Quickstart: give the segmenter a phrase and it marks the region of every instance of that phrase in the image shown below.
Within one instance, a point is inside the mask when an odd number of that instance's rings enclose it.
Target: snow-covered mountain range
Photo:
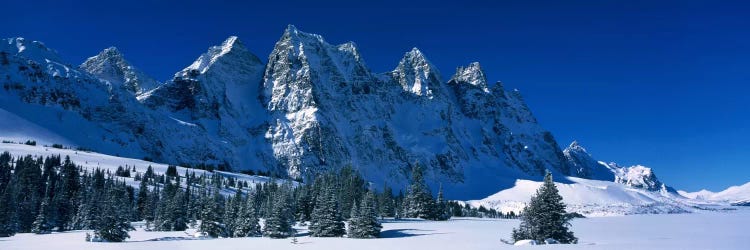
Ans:
[[[678,193],[685,197],[698,200],[705,201],[709,201],[728,202],[732,204],[750,206],[750,182],[749,182],[742,185],[730,187],[722,191],[716,192],[712,192],[704,189],[696,192],[688,192],[680,190]]]
[[[231,36],[219,45],[213,46],[169,80],[160,83],[127,61],[124,53],[111,46],[75,67],[42,43],[19,38],[1,39],[0,47],[0,139],[20,141],[33,139],[46,144],[58,143],[85,148],[108,154],[175,164],[223,164],[235,170],[251,169],[266,171],[295,178],[305,178],[330,169],[352,165],[375,185],[404,186],[414,164],[426,165],[429,182],[443,185],[448,198],[479,199],[504,189],[520,186],[516,180],[539,180],[546,169],[572,183],[621,187],[653,193],[678,194],[658,180],[652,170],[642,166],[622,167],[597,161],[576,141],[563,151],[551,133],[539,124],[517,90],[507,90],[501,82],[491,83],[478,61],[458,68],[447,81],[422,51],[416,48],[406,52],[391,72],[372,72],[354,43],[332,44],[319,35],[303,32],[290,25],[286,28],[265,62],[248,50],[238,37]]]

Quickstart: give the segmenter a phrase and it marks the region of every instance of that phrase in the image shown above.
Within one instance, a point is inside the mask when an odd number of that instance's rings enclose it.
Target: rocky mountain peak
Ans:
[[[133,94],[137,95],[158,87],[160,83],[136,68],[129,63],[121,52],[115,47],[108,47],[95,56],[89,58],[79,66],[80,69],[93,75],[100,79],[107,81],[116,86],[121,86]]]
[[[393,78],[402,86],[403,90],[419,96],[424,96],[431,98],[440,93],[440,87],[441,79],[439,71],[435,67],[418,48],[415,47],[404,55],[397,66],[392,72]]]
[[[488,93],[490,92],[485,74],[482,69],[478,62],[474,62],[464,67],[458,67],[454,75],[450,80],[460,83],[467,83],[473,86],[480,88],[483,92]]]
[[[241,61],[248,61],[254,63],[260,64],[261,62],[259,58],[248,50],[240,40],[235,36],[230,36],[220,45],[210,47],[207,52],[203,54],[189,66],[177,74],[177,76],[185,77],[189,71],[196,71],[201,74],[204,74],[209,68],[220,60]],[[236,62],[223,62],[226,63],[232,64]]]
[[[664,188],[665,186],[656,176],[652,169],[641,165],[637,165],[629,167],[616,169],[615,182],[627,185],[632,187],[637,188],[645,189],[651,191],[658,191]]]

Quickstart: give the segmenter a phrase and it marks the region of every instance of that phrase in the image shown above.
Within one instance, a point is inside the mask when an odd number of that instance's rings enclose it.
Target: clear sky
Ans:
[[[578,140],[599,160],[614,161],[624,165],[641,164],[652,167],[663,181],[679,189],[693,191],[703,188],[715,191],[750,181],[750,75],[750,7],[741,3],[714,1],[600,1],[388,1],[244,1],[39,1],[3,1],[0,19],[0,37],[20,36],[45,42],[71,63],[77,64],[108,46],[117,46],[133,64],[160,80],[166,80],[174,73],[188,65],[210,46],[218,44],[231,35],[236,35],[264,61],[287,24],[295,24],[300,30],[323,35],[330,44],[355,41],[369,66],[376,71],[392,70],[405,52],[416,46],[448,77],[460,66],[475,61],[480,61],[490,81],[503,81],[507,87],[519,89],[542,125],[553,133],[564,148],[572,140]]]

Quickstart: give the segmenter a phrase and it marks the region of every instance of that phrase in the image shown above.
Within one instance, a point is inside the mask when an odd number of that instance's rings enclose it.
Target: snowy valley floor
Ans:
[[[382,239],[315,238],[307,236],[306,230],[300,230],[297,244],[292,244],[290,239],[246,238],[197,240],[190,240],[184,232],[147,232],[140,230],[132,232],[129,241],[122,243],[89,243],[84,241],[85,231],[81,231],[46,235],[21,234],[8,238],[0,238],[0,250],[66,249],[130,249],[134,250],[189,249],[203,250],[210,249],[230,250],[235,249],[392,249],[462,249],[602,249],[747,249],[747,244],[750,234],[746,229],[750,222],[750,209],[740,207],[737,211],[663,215],[640,215],[578,219],[573,221],[573,230],[580,239],[579,245],[513,246],[502,243],[501,238],[508,239],[512,228],[518,225],[518,220],[502,220],[458,218],[445,222],[432,222],[412,220],[406,221],[388,221],[383,224]]]

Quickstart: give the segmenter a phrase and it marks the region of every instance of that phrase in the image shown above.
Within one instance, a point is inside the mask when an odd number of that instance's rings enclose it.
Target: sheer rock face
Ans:
[[[330,45],[321,36],[302,32],[291,26],[284,33],[269,57],[263,81],[263,102],[271,115],[266,137],[272,145],[275,158],[284,169],[293,176],[300,177],[348,164],[354,165],[375,183],[386,181],[394,185],[403,185],[414,163],[427,165],[433,181],[458,184],[467,190],[477,191],[472,183],[503,176],[540,176],[547,168],[569,175],[570,167],[551,134],[539,126],[517,91],[506,92],[499,83],[490,88],[478,63],[463,67],[447,82],[441,81],[439,73],[423,53],[416,48],[408,52],[393,71],[380,74],[371,72],[360,56],[354,44]]]
[[[374,73],[367,66],[354,43],[331,45],[318,35],[303,32],[289,25],[264,64],[235,37],[229,37],[222,45],[212,47],[172,79],[155,87],[146,87],[143,76],[116,51],[106,50],[83,64],[80,71],[60,63],[61,59],[40,44],[3,40],[3,48],[13,66],[3,66],[1,73],[8,75],[10,80],[1,79],[5,85],[20,84],[25,89],[4,91],[3,95],[22,96],[18,105],[38,107],[40,101],[25,94],[30,86],[47,85],[67,89],[64,93],[71,101],[41,104],[50,109],[62,108],[68,113],[79,116],[107,138],[116,138],[128,151],[118,151],[109,140],[80,140],[82,146],[125,156],[148,157],[170,163],[227,163],[235,169],[259,169],[305,178],[320,172],[350,164],[357,168],[375,185],[386,183],[393,187],[403,186],[415,162],[426,166],[428,179],[434,184],[445,183],[448,196],[469,198],[497,192],[498,184],[517,179],[540,179],[546,168],[563,175],[584,176],[561,150],[550,133],[539,125],[517,90],[508,91],[499,83],[490,85],[478,62],[459,68],[448,81],[442,80],[439,72],[423,53],[416,48],[406,53],[392,72]],[[24,75],[16,73],[18,66],[31,59],[55,58],[39,64],[39,74]],[[20,46],[42,48],[35,52],[19,52]]]
[[[102,80],[108,81],[115,86],[120,86],[135,95],[138,95],[149,90],[156,88],[160,83],[136,68],[126,61],[122,53],[116,47],[111,47],[104,50],[97,55],[89,58],[79,66],[80,69]]]
[[[615,177],[611,168],[607,165],[594,159],[586,150],[586,149],[576,141],[573,141],[563,152],[563,153],[569,162],[576,176],[589,179],[603,180],[610,181],[614,181]]]
[[[260,90],[259,85],[262,79],[264,65],[259,58],[249,51],[237,37],[231,36],[220,45],[211,47],[194,62],[183,70],[176,73],[173,79],[150,91],[138,96],[139,101],[157,113],[165,114],[170,118],[183,124],[201,129],[204,134],[201,139],[216,144],[216,159],[208,159],[204,161],[223,163],[238,169],[265,169],[277,171],[268,146],[262,136],[265,125],[267,113],[260,101]],[[193,159],[190,163],[200,163],[202,159]]]

